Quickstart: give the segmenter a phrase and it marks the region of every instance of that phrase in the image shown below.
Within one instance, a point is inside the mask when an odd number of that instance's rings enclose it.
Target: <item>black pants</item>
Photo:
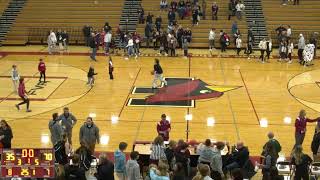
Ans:
[[[288,57],[291,62],[292,59],[292,53],[288,53]]]
[[[266,54],[266,56],[269,60],[270,58],[271,51],[268,51],[267,49]]]
[[[114,79],[113,75],[113,71],[109,71],[109,73],[110,79]]]
[[[303,62],[303,49],[298,49],[298,55],[300,63],[302,60]]]
[[[170,48],[170,54],[171,56],[175,56],[175,48]]]
[[[30,102],[28,98],[22,97],[20,98],[24,101],[20,103],[19,102],[18,106],[25,104],[27,104],[27,109],[28,111]]]
[[[241,51],[241,48],[237,48],[237,54],[238,56]]]
[[[188,49],[185,49],[184,52],[184,56],[188,56]]]
[[[40,76],[39,81],[40,83],[43,76],[44,79],[44,83],[46,81],[46,77],[45,72],[40,72]]]
[[[299,0],[294,0],[294,5],[297,5],[295,4],[299,5]]]
[[[264,56],[265,50],[260,50],[261,54],[259,58],[260,59],[263,61],[264,61]]]
[[[308,174],[302,175],[296,173],[295,177],[294,175],[294,180],[309,180],[309,175]]]
[[[226,47],[225,43],[221,43],[221,52],[225,52],[226,51]]]
[[[213,171],[212,169],[211,174],[212,179],[217,180],[222,180],[221,174],[217,171]]]

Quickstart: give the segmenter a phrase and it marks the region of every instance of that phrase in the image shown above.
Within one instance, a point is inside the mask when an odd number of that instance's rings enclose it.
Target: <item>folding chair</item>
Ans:
[[[279,175],[283,175],[285,178],[286,179],[291,179],[291,178],[293,175],[294,171],[292,170],[293,168],[291,166],[289,161],[278,161],[276,165]]]
[[[313,162],[310,166],[310,173],[311,177],[315,178],[313,179],[318,179],[319,176],[320,178],[320,162]]]

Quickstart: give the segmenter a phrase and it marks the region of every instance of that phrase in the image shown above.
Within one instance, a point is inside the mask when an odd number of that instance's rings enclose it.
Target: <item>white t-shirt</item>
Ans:
[[[240,3],[239,2],[236,6],[236,11],[243,11],[245,8],[244,4]]]
[[[236,46],[237,48],[241,48],[242,44],[242,40],[239,38],[237,38],[236,41]]]
[[[209,36],[209,40],[214,40],[215,38],[215,32],[211,30],[210,29]]]

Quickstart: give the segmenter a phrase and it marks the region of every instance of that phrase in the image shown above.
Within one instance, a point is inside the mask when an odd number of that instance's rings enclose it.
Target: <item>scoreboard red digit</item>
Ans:
[[[2,149],[1,152],[1,173],[0,177],[17,177],[46,178],[54,178],[55,167],[54,160],[54,154],[53,149]]]

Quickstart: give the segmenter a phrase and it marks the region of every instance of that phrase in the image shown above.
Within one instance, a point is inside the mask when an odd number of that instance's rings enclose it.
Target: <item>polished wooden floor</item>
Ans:
[[[271,59],[270,63],[262,64],[255,59],[239,58],[211,58],[193,57],[189,59],[165,57],[160,58],[166,77],[195,77],[213,85],[224,85],[241,86],[241,88],[227,92],[220,98],[196,101],[196,108],[142,107],[126,107],[126,101],[131,97],[144,97],[144,95],[131,95],[131,89],[135,86],[150,86],[153,78],[150,74],[150,70],[152,70],[154,57],[142,57],[126,60],[121,56],[113,56],[115,69],[113,81],[109,80],[108,73],[107,58],[103,56],[97,56],[98,62],[91,62],[88,56],[64,55],[33,55],[26,53],[26,55],[10,55],[0,58],[0,117],[9,121],[14,133],[13,147],[50,147],[50,144],[42,144],[41,136],[49,134],[48,123],[52,113],[57,112],[61,113],[63,107],[68,106],[73,114],[78,118],[78,122],[73,129],[73,136],[74,146],[78,146],[78,135],[80,127],[91,112],[97,116],[93,119],[100,130],[101,135],[109,136],[109,143],[105,145],[98,145],[95,150],[102,151],[112,151],[116,149],[120,141],[127,141],[131,147],[135,140],[153,140],[156,135],[156,124],[163,112],[170,116],[172,125],[171,139],[186,139],[186,123],[185,116],[188,112],[194,116],[189,125],[190,130],[189,139],[202,141],[208,138],[230,142],[232,144],[240,140],[249,146],[251,155],[259,155],[263,144],[267,139],[266,135],[268,131],[274,131],[277,138],[282,145],[284,154],[288,155],[294,143],[294,120],[300,109],[306,109],[309,117],[318,117],[320,109],[319,88],[317,83],[320,79],[319,63],[315,60],[315,65],[308,67],[301,66],[295,61],[291,64],[277,62],[277,59]],[[40,57],[44,58],[47,65],[47,72],[48,82],[45,87],[35,90],[37,95],[32,95],[31,108],[32,112],[17,111],[14,105],[19,101],[13,91],[12,84],[9,78],[12,64],[17,64],[20,74],[26,77],[26,86],[28,90],[34,88],[37,83],[37,64]],[[0,51],[41,52],[47,50],[40,46],[31,46],[27,47],[1,47]],[[93,88],[86,86],[86,73],[91,63],[93,64],[98,74]],[[307,134],[304,143],[305,150],[310,153],[310,146],[315,124],[309,124]],[[71,47],[70,52],[88,52],[87,48],[79,47]],[[207,126],[207,117],[213,117],[216,122],[214,126]],[[120,116],[118,124],[111,124],[111,115]],[[267,119],[269,127],[260,127],[259,123],[260,119]],[[195,54],[207,54],[208,50],[191,50]],[[289,117],[293,120],[288,124],[284,122],[284,117]],[[228,51],[229,55],[234,53],[233,49]],[[151,50],[143,50],[147,52]]]

